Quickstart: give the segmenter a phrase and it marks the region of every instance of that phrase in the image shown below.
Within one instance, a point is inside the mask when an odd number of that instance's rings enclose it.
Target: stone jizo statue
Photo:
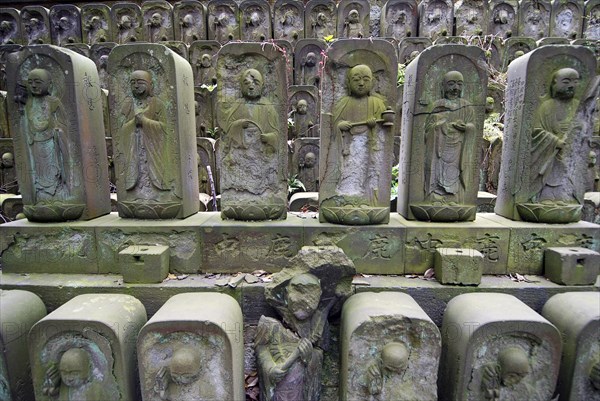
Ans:
[[[201,357],[198,349],[188,346],[182,346],[174,351],[168,365],[160,369],[156,376],[154,390],[159,396],[161,400],[172,401],[194,400],[201,396],[201,383],[196,383],[200,377],[202,370],[201,361]]]
[[[402,391],[401,387],[394,388],[394,382],[390,379],[395,376],[402,376],[407,367],[410,353],[406,346],[402,343],[394,342],[390,342],[383,347],[380,357],[373,361],[368,368],[367,375],[367,390],[369,395],[378,396],[384,393],[386,400],[400,400],[401,394],[394,394],[398,391]],[[388,381],[393,385],[387,384]]]
[[[483,367],[482,386],[483,393],[487,400],[498,401],[502,400],[525,399],[538,399],[529,397],[535,397],[535,389],[526,379],[531,369],[531,362],[526,352],[521,347],[512,346],[504,349],[498,355],[498,359],[496,364],[488,364]]]
[[[450,71],[443,76],[442,98],[434,102],[432,110],[425,127],[426,160],[425,177],[426,193],[432,203],[441,203],[458,204],[463,202],[465,188],[471,180],[468,176],[469,172],[470,154],[475,133],[475,113],[469,102],[462,97],[464,79],[462,74],[457,71]]]
[[[344,37],[349,38],[362,38],[365,36],[363,26],[360,20],[360,14],[356,9],[352,9],[348,14],[346,21],[344,25]]]

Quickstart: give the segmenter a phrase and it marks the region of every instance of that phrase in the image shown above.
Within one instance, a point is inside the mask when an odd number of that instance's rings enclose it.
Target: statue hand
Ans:
[[[276,383],[280,382],[287,374],[287,371],[280,368],[276,366],[275,366],[270,369],[268,374],[271,381],[271,382]]]
[[[366,120],[367,126],[372,129],[373,128],[375,127],[377,123],[375,118],[370,118]]]
[[[557,149],[563,149],[565,145],[565,141],[561,140],[558,140],[556,146]]]
[[[352,125],[350,122],[346,121],[340,121],[337,126],[340,131],[345,132],[350,131],[351,127],[352,129]]]
[[[303,337],[300,342],[298,346],[298,350],[301,358],[304,363],[307,364],[310,360],[312,356],[313,347],[311,341]]]
[[[141,126],[143,124],[144,120],[144,118],[143,113],[139,113],[135,115],[135,122],[137,126]]]
[[[465,132],[466,130],[466,125],[462,120],[458,120],[458,121],[452,123],[451,125],[456,129],[462,132]]]
[[[42,394],[50,396],[55,396],[59,394],[60,384],[60,373],[55,365],[51,365],[46,371],[45,378],[42,387]]]

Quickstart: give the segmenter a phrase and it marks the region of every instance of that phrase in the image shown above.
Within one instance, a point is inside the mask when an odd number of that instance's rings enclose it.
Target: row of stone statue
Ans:
[[[20,184],[27,218],[38,221],[59,221],[94,218],[110,211],[103,123],[102,98],[94,63],[78,54],[50,46],[33,46],[11,55],[8,72],[8,106]],[[582,178],[586,172],[598,92],[595,56],[586,48],[574,46],[545,46],[517,59],[510,67],[506,99],[505,144],[496,212],[510,219],[562,223],[580,220],[584,189]],[[198,184],[192,71],[188,62],[160,44],[140,44],[115,47],[109,57],[111,127],[119,213],[123,217],[150,218],[182,218],[198,212]],[[484,51],[474,46],[442,45],[428,48],[407,66],[402,111],[398,212],[410,219],[438,221],[474,220],[479,177],[479,151],[482,139],[487,74]],[[397,60],[394,47],[386,40],[338,40],[328,48],[323,72],[320,131],[319,215],[322,222],[356,225],[387,223],[389,219],[396,101]],[[219,52],[216,121],[223,134],[216,155],[220,169],[221,211],[223,218],[242,220],[283,219],[287,213],[287,80],[285,55],[275,46],[248,43],[225,45]]]
[[[454,3],[450,0],[439,1],[389,0],[384,4],[362,0],[315,0],[305,3],[295,0],[277,0],[273,6],[265,0],[247,0],[239,3],[232,0],[212,0],[205,4],[195,0],[184,0],[173,5],[165,0],[144,1],[141,7],[134,3],[119,2],[111,6],[100,4],[87,4],[80,8],[74,5],[62,4],[53,6],[49,10],[42,6],[25,6],[20,10],[9,8],[0,8],[0,44],[52,44],[116,42],[120,44],[131,42],[154,42],[178,40],[188,44],[196,40],[216,40],[223,44],[231,40],[260,41],[271,39],[283,39],[293,42],[303,38],[344,38],[389,37],[399,40],[405,37],[424,37],[435,39],[440,36],[494,35],[504,39],[511,36],[522,36],[537,39],[549,37],[600,39],[600,2],[590,0],[585,3],[581,0],[557,1],[521,1],[506,0],[483,1],[461,0]]]
[[[298,257],[305,259],[297,267],[277,273],[265,289],[265,299],[277,312],[277,318],[262,315],[257,326],[244,324],[241,308],[231,296],[218,293],[186,293],[173,296],[147,321],[145,308],[140,301],[126,294],[94,294],[77,296],[46,316],[45,306],[36,295],[23,291],[0,291],[0,342],[5,350],[0,356],[0,394],[3,400],[34,399],[38,401],[162,400],[182,401],[203,400],[244,400],[244,361],[257,367],[262,401],[316,401],[320,399],[324,354],[331,352],[329,317],[341,312],[339,343],[339,400],[447,400],[550,400],[555,393],[565,400],[595,400],[600,399],[599,292],[559,293],[546,302],[541,316],[512,295],[493,293],[460,294],[449,301],[440,330],[411,296],[400,292],[362,293],[351,296],[353,265],[338,248],[303,248]],[[243,327],[256,329],[254,339],[245,345]],[[315,257],[315,253],[326,253],[333,266]],[[136,394],[137,369],[142,397]],[[29,332],[28,343],[26,334],[15,338],[14,332]]]

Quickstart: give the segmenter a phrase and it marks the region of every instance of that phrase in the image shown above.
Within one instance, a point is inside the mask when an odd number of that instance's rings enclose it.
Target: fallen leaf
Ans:
[[[428,268],[424,274],[424,278],[429,279],[434,277],[435,276],[435,272],[433,268]]]
[[[181,275],[177,275],[176,278],[178,280],[183,280],[187,278],[189,276],[185,274],[179,274]]]
[[[408,275],[404,275],[405,278],[413,279],[418,278],[418,275],[410,274]]]

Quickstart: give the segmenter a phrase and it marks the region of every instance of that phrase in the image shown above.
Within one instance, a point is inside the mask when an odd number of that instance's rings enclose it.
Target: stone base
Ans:
[[[168,276],[169,270],[169,247],[165,246],[160,246],[132,245],[119,252],[119,263],[122,273],[124,282],[129,283],[160,283]]]
[[[483,255],[478,251],[473,249],[455,248],[437,248],[435,255],[435,276],[438,281],[443,284],[474,285],[480,285],[482,274]]]
[[[586,285],[593,284],[600,273],[600,253],[585,248],[577,247],[555,247],[546,249],[544,253],[544,260],[545,276],[552,281],[559,284],[574,285]]]

